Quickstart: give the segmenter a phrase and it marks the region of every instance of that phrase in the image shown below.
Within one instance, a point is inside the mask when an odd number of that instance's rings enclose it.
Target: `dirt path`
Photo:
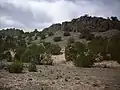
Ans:
[[[54,62],[54,64],[61,64],[65,62],[66,61],[65,58],[65,54],[60,54],[62,55],[52,55],[52,58]]]

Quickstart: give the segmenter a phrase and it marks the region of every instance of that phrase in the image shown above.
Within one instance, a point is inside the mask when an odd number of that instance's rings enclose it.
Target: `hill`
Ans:
[[[115,17],[111,17],[111,19],[107,18],[107,19],[100,17],[93,17],[86,15],[67,22],[67,21],[60,24],[54,24],[40,32],[36,29],[32,32],[25,32],[22,30],[14,28],[4,29],[0,30],[0,90],[29,90],[76,90],[80,89],[84,90],[118,90],[120,87],[120,80],[119,82],[120,74],[120,54],[119,56],[120,50],[120,21]],[[23,74],[17,74],[21,72]]]
[[[5,29],[0,30],[0,36],[11,36],[16,38],[20,38],[23,37],[28,43],[33,42],[39,43],[42,39],[43,42],[43,40],[47,42],[57,43],[58,44],[62,47],[64,47],[65,46],[67,41],[68,41],[69,37],[73,37],[76,41],[86,41],[84,40],[79,38],[82,32],[85,32],[94,34],[95,36],[99,36],[110,37],[118,33],[119,33],[120,29],[120,21],[116,18],[118,17],[111,17],[111,19],[109,18],[106,19],[101,17],[92,17],[87,15],[83,15],[85,16],[82,16],[78,18],[72,20],[68,22],[69,21],[62,22],[62,24],[54,24],[49,27],[42,30],[42,32],[37,31],[37,29],[36,29],[32,32],[24,32],[23,30],[12,28],[4,30]],[[58,37],[58,36],[62,38],[63,39],[59,42],[54,42],[53,39],[54,37]],[[68,32],[71,34],[66,37],[65,35],[64,37],[64,33],[68,33]],[[52,35],[49,34],[51,33]],[[40,38],[42,37],[43,39]]]

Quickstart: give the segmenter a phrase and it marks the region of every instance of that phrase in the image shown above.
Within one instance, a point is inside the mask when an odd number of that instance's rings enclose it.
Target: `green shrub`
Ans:
[[[51,44],[50,42],[42,42],[45,48],[45,52],[49,53],[48,50],[50,48]]]
[[[38,38],[37,34],[34,38],[34,40],[37,40]]]
[[[41,36],[41,39],[45,39],[46,37],[46,35],[45,34],[41,34],[40,38]]]
[[[52,55],[57,55],[61,54],[61,47],[57,44],[51,44],[50,48],[49,49],[49,53],[50,51]]]
[[[4,69],[7,70],[9,66],[7,62],[4,60],[0,60],[0,69]]]
[[[85,40],[89,40],[87,41],[94,39],[94,34],[89,34],[85,37],[87,39]]]
[[[50,36],[53,36],[55,34],[52,32],[48,32],[49,37]]]
[[[4,58],[7,59],[8,62],[11,62],[12,61],[12,57],[10,51],[8,51],[4,54]]]
[[[23,67],[23,63],[19,61],[14,61],[9,67],[8,69],[10,73],[22,73]]]
[[[113,36],[112,38],[108,39],[104,39],[100,37],[98,37],[94,39],[90,42],[88,43],[88,47],[91,53],[93,53],[94,57],[97,57],[98,54],[101,54],[103,56],[103,60],[116,60],[119,64],[120,62],[120,54],[119,56],[120,50],[120,46],[119,48],[120,44],[120,38],[119,37],[115,37]],[[109,55],[109,56],[106,55],[110,54]]]
[[[88,53],[88,50],[85,45],[79,42],[76,42],[72,44],[68,44],[65,48],[65,55],[66,61],[73,61],[74,65],[78,67],[91,67],[89,66],[93,65],[93,59],[91,58],[93,58],[92,54]]]
[[[94,39],[94,34],[87,33],[86,35],[86,33],[84,34],[85,33],[81,34],[79,38],[82,39],[90,40]]]
[[[5,57],[6,56],[2,53],[0,53],[0,61],[2,61]]]
[[[80,38],[85,38],[86,40],[90,40],[94,39],[94,34],[91,34],[89,29],[83,29],[81,32],[81,34],[79,38],[82,39]]]
[[[65,48],[65,57],[66,61],[74,61],[72,60],[76,59],[76,55],[77,51],[75,49],[75,45],[73,44],[68,44]]]
[[[75,66],[80,67],[90,67],[94,64],[93,63],[92,55],[88,54],[90,55],[86,55],[83,51],[83,53],[78,54],[77,58],[73,61],[75,65]]]
[[[86,36],[81,34],[79,37],[81,39],[85,39],[86,37]]]
[[[62,35],[66,36],[70,36],[70,33],[68,32],[64,32],[64,34]]]
[[[72,44],[68,44],[65,48],[65,55],[66,61],[74,61],[76,58],[77,53],[85,52],[86,48],[87,47],[83,46],[85,45],[79,42],[76,42]]]
[[[119,64],[120,62],[120,38],[119,38],[114,37],[110,39],[108,43],[108,51],[111,55],[111,59],[114,60],[116,60]]]
[[[20,46],[16,48],[16,53],[14,57],[15,60],[21,60],[21,58],[26,49],[25,47]]]
[[[29,64],[28,69],[29,72],[37,72],[37,69],[35,64],[34,63],[30,63],[32,64]]]
[[[62,40],[61,37],[55,37],[53,38],[54,42],[58,42]]]
[[[40,53],[41,54],[45,53],[45,48],[43,44],[38,45],[34,44],[33,44],[29,46],[23,54],[21,58],[23,60],[25,61],[23,62],[29,62],[34,59],[34,61],[37,65],[39,63],[38,59],[39,60]]]
[[[68,40],[68,43],[74,43],[75,41],[76,40],[72,37],[71,36]]]
[[[83,52],[87,52],[88,51],[87,47],[82,43],[80,42],[76,42],[74,43],[76,51],[79,53]]]
[[[95,55],[93,56],[95,56],[100,53],[102,56],[106,56],[107,48],[107,40],[100,38],[98,39],[94,39],[90,42],[88,44],[88,48],[90,51],[91,52]]]
[[[41,55],[41,64],[44,65],[52,65],[53,63],[53,59],[52,61],[51,55],[46,53],[46,54]]]

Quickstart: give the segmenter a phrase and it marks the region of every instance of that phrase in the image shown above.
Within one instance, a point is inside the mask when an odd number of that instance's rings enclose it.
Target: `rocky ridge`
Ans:
[[[58,23],[59,24],[54,24],[47,28],[43,29],[43,31],[52,31],[57,30],[68,31],[77,32],[81,32],[83,30],[87,29],[93,32],[102,32],[114,29],[116,29],[120,30],[120,21],[116,18],[118,17],[111,17],[111,19],[109,18],[106,19],[102,17],[93,17],[86,15],[80,17],[79,18],[73,19],[72,20],[68,22],[69,21],[62,22],[62,24]]]

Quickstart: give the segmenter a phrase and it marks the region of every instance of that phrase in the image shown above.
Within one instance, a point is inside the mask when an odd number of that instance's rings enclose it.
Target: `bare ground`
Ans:
[[[15,74],[7,72],[2,71],[1,73],[0,71],[0,84],[1,90],[120,90],[120,68],[83,68],[69,67],[65,65],[59,65],[55,66],[37,66],[38,70],[38,72],[27,72],[20,74]],[[7,88],[9,89],[3,89],[3,87]]]
[[[109,62],[104,62],[97,64],[99,67],[89,68],[82,68],[74,67],[72,63],[71,62],[67,63],[65,63],[64,54],[63,55],[53,56],[51,57],[54,59],[54,63],[56,63],[52,66],[37,65],[38,72],[28,72],[27,68],[24,69],[24,73],[20,74],[16,74],[7,72],[8,71],[2,70],[0,73],[0,90],[120,90],[120,65],[115,62],[112,62],[112,61],[108,63]],[[100,65],[104,66],[107,63],[109,68],[100,68]],[[112,68],[110,67],[113,66]]]

